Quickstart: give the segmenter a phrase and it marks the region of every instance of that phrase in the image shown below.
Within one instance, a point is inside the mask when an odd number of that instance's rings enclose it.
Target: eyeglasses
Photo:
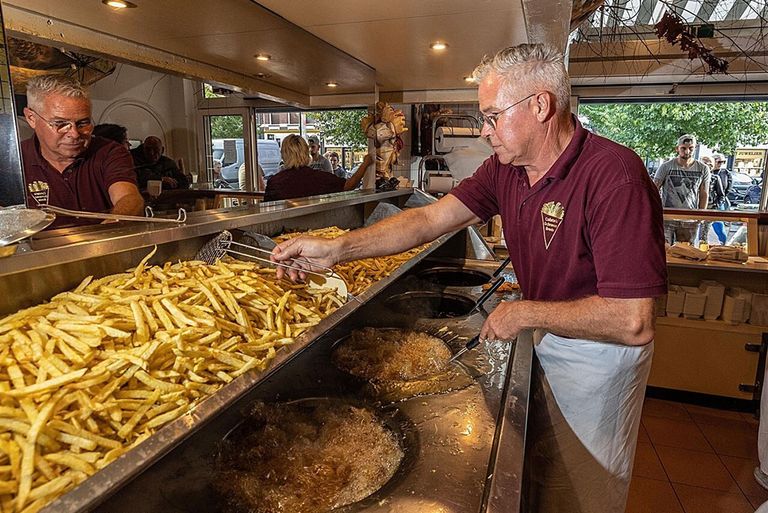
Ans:
[[[52,129],[59,134],[64,134],[70,131],[74,125],[74,128],[80,133],[90,133],[94,128],[92,118],[85,118],[77,121],[63,120],[54,120],[52,121],[45,118],[33,109],[29,107],[26,107],[32,112],[45,122]]]
[[[495,131],[499,116],[512,108],[536,95],[536,93],[533,93],[520,100],[497,112],[485,115],[486,114],[480,114],[482,123],[481,128],[484,124],[488,124],[489,127]]]

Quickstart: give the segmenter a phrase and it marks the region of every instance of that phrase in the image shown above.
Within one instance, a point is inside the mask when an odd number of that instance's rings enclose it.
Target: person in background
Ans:
[[[340,158],[337,152],[330,152],[326,155],[331,164],[334,173],[337,177],[347,179],[347,172],[344,168],[340,163]]]
[[[123,126],[115,124],[100,124],[95,126],[92,135],[102,137],[114,141],[130,150],[130,143],[127,134],[127,128]]]
[[[661,199],[641,160],[632,150],[587,131],[570,111],[570,83],[561,51],[543,44],[523,44],[484,58],[474,72],[483,121],[481,136],[487,138],[494,152],[475,173],[438,201],[422,208],[414,208],[332,240],[303,236],[283,242],[273,250],[272,259],[306,269],[369,257],[395,254],[501,214],[509,252],[524,300],[502,301],[487,317],[479,334],[481,340],[512,340],[523,330],[533,330],[539,364],[532,382],[532,428],[529,432],[532,471],[528,510],[543,513],[624,513],[646,385],[653,352],[655,298],[667,292]],[[277,277],[301,278],[297,270],[278,268]],[[625,242],[631,232],[632,244]]]
[[[239,190],[246,191],[246,166],[244,162],[238,169],[238,178]],[[264,180],[264,173],[263,169],[260,164],[257,164],[257,180],[260,180],[260,188],[254,190],[264,191],[266,186]]]
[[[709,190],[707,209],[728,210],[730,203],[727,197],[719,175],[715,173],[711,173],[710,182],[710,192]]]
[[[723,154],[716,154],[714,157],[714,166],[711,171],[713,175],[719,176],[726,198],[731,191],[733,181],[731,173],[724,165],[727,161]]]
[[[706,209],[710,187],[710,169],[706,164],[693,158],[693,153],[697,144],[695,136],[687,134],[678,139],[676,149],[678,156],[661,164],[655,174],[654,181],[662,193],[662,200],[664,208],[689,209]]]
[[[703,163],[708,167],[711,169],[712,169],[713,165],[713,161],[712,157],[706,156],[704,156],[700,159],[702,163]]]
[[[374,161],[368,154],[349,179],[340,178],[331,173],[317,170],[309,167],[311,159],[307,142],[300,136],[293,134],[283,139],[281,147],[281,155],[283,162],[283,169],[269,179],[266,185],[264,201],[273,201],[353,190],[360,182],[366,170]]]
[[[307,140],[309,148],[309,152],[311,159],[309,166],[313,169],[331,173],[333,173],[333,168],[329,160],[320,154],[320,143],[318,137],[314,136],[310,136]]]
[[[164,189],[185,189],[189,187],[189,182],[187,178],[179,169],[175,161],[164,155],[164,147],[162,141],[157,136],[148,136],[141,145],[131,151],[135,166],[139,186],[142,190],[146,189],[148,180],[162,180]]]
[[[47,204],[74,210],[94,212],[107,212],[124,215],[141,215],[145,204],[137,188],[136,179],[130,154],[125,147],[110,140],[93,135],[91,103],[87,90],[77,81],[63,75],[42,75],[30,79],[27,85],[27,105],[24,109],[24,116],[35,136],[22,142],[21,147],[28,206],[33,207]],[[93,223],[93,220],[78,220],[59,216],[53,226]]]

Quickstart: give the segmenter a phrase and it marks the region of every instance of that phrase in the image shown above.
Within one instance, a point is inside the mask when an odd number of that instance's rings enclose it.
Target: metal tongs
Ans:
[[[478,310],[493,294],[505,281],[505,277],[499,277],[489,288],[486,292],[483,293],[477,301],[473,310]],[[450,358],[449,363],[456,361],[468,351],[478,346],[480,342],[479,334],[468,341],[463,348],[458,351]],[[508,256],[501,264],[492,275],[493,277],[497,277],[510,262],[510,258]]]
[[[336,289],[340,296],[349,297],[347,283],[330,268],[313,264],[312,266],[327,271],[322,273],[278,262],[248,253],[245,251],[255,251],[269,255],[273,252],[258,247],[234,241],[232,234],[228,231],[224,231],[209,242],[198,253],[197,258],[211,264],[227,253],[255,260],[276,266],[299,271],[308,275],[307,283],[311,287]]]
[[[450,358],[449,363],[452,363],[460,358],[464,354],[470,350],[476,347],[480,343],[479,335],[477,335],[470,340],[470,341],[466,343],[464,347],[457,352]]]
[[[141,222],[182,224],[186,222],[187,216],[185,209],[179,208],[177,219],[161,218],[154,217],[154,212],[150,206],[145,207],[145,216],[133,216],[105,213],[87,212],[67,209],[51,205],[41,207],[42,210],[62,215],[79,218],[98,219],[104,220],[125,221]]]

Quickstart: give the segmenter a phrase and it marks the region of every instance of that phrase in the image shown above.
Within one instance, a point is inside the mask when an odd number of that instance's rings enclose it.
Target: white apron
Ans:
[[[538,513],[624,513],[631,476],[643,401],[653,353],[653,343],[643,346],[630,346],[561,337],[547,333],[535,347],[540,364],[533,395],[536,432],[532,433],[531,511]]]

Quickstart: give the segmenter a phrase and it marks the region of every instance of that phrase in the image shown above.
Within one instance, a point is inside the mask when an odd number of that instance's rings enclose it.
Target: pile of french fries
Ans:
[[[335,265],[334,269],[346,283],[350,294],[356,295],[361,293],[377,281],[390,275],[404,263],[422,251],[427,246],[421,246],[399,254],[383,257],[368,258]],[[277,243],[302,235],[308,235],[326,238],[335,238],[344,234],[348,231],[334,226],[332,227],[302,232],[289,233],[279,236],[274,239]]]
[[[50,301],[0,319],[0,512],[34,513],[148,437],[159,428],[187,412],[207,396],[248,371],[265,368],[281,346],[291,344],[296,337],[343,304],[334,290],[315,289],[275,279],[274,270],[235,260],[221,260],[212,266],[196,260],[148,267],[149,254],[134,270],[94,280],[88,277],[75,290],[59,294]]]

